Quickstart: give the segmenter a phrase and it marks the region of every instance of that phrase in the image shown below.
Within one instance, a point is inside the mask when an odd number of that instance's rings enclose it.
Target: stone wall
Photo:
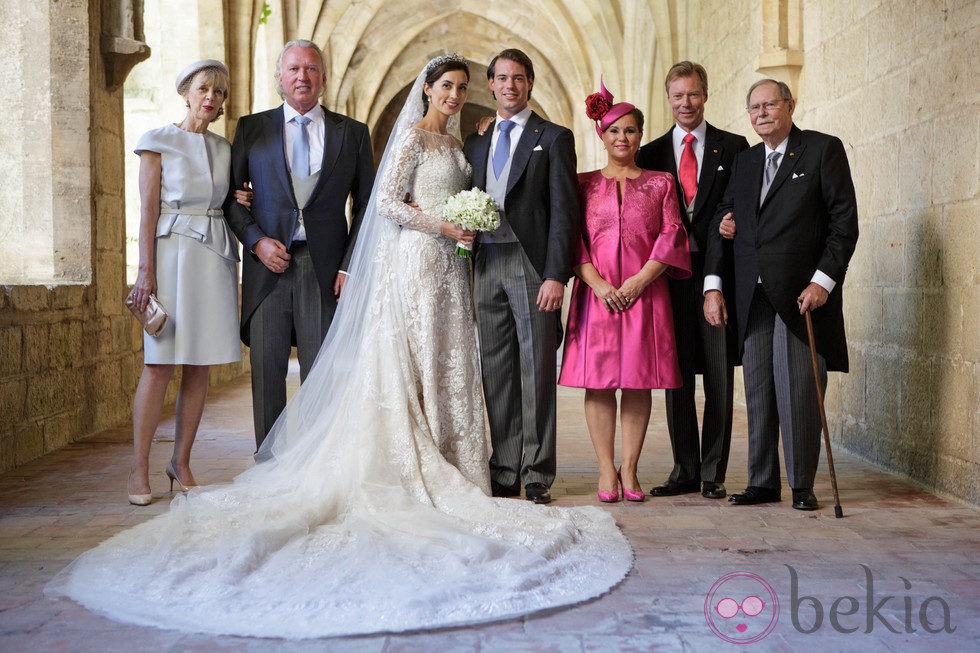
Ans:
[[[848,375],[832,374],[828,394],[828,416],[834,440],[867,460],[909,476],[937,490],[980,504],[980,367],[980,338],[975,309],[980,303],[977,268],[980,251],[978,187],[978,142],[980,115],[974,66],[978,55],[980,8],[975,0],[837,2],[837,0],[802,2],[803,64],[795,94],[800,99],[795,119],[801,127],[837,134],[845,143],[857,190],[861,235],[845,284],[845,309],[852,369]],[[688,50],[678,56],[700,61],[708,68],[711,85],[706,117],[716,125],[748,135],[752,144],[758,142],[744,111],[744,91],[761,75],[755,71],[762,46],[762,10],[769,0],[746,2],[711,1],[687,4],[686,22]]]
[[[91,256],[91,283],[83,285],[42,286],[0,286],[0,472],[9,469],[92,433],[125,423],[131,419],[132,397],[142,365],[142,343],[138,326],[121,302],[126,294],[124,248],[123,91],[107,92],[104,65],[99,50],[99,3],[89,3],[88,39],[73,55],[87,58],[90,72],[86,88],[89,95],[88,155],[94,163],[90,191],[82,200],[91,216],[91,246],[77,251],[79,257]],[[76,38],[80,21],[53,23],[50,44],[67,43],[69,31]],[[211,379],[213,385],[242,375],[247,366],[243,363],[213,368]],[[168,401],[174,401],[176,382],[169,389]],[[47,40],[40,43],[47,57]]]
[[[85,0],[38,0],[24,3],[7,2],[0,4],[0,52],[5,53],[0,68],[0,92],[4,98],[0,125],[0,203],[0,283],[32,284],[45,283],[87,283],[90,279],[89,260],[76,254],[90,247],[90,214],[87,200],[91,169],[87,138],[89,115],[87,84],[90,62],[74,53],[87,51],[88,13]],[[51,37],[54,31],[60,40]]]

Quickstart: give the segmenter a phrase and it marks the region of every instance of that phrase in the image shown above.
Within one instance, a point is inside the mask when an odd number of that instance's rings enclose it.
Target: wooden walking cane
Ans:
[[[806,309],[805,315],[813,372],[826,451],[835,503],[835,518],[843,518],[843,513],[839,498],[838,489],[831,445],[824,404],[824,394],[821,386],[819,368],[815,344],[815,340],[810,310]]]

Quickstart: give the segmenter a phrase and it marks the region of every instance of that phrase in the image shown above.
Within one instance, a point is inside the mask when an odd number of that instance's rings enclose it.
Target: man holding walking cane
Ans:
[[[754,83],[747,95],[747,109],[753,128],[764,142],[738,154],[726,192],[718,208],[711,228],[705,267],[705,319],[718,328],[727,323],[727,311],[721,291],[722,238],[734,239],[735,291],[749,430],[748,488],[728,498],[735,505],[750,505],[781,500],[778,442],[782,431],[785,464],[795,510],[815,510],[819,506],[812,490],[820,453],[821,422],[816,380],[812,370],[805,315],[811,311],[821,392],[826,388],[826,371],[849,371],[844,329],[841,286],[859,234],[855,193],[843,144],[838,138],[820,132],[799,130],[792,122],[795,103],[787,84],[769,79]]]

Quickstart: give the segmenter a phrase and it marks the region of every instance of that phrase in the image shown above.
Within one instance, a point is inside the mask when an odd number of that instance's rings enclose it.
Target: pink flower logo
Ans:
[[[779,601],[774,589],[765,579],[753,573],[739,571],[724,575],[713,584],[706,596],[704,607],[705,618],[710,628],[719,638],[734,644],[749,644],[757,642],[764,638],[774,630],[779,617]]]

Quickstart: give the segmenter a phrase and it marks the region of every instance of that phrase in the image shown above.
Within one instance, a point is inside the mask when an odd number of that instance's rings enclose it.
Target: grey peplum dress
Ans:
[[[162,333],[155,338],[144,334],[144,364],[208,365],[235,362],[241,359],[238,325],[237,243],[220,209],[230,187],[230,145],[226,139],[211,133],[195,134],[170,124],[150,131],[141,136],[135,151],[137,155],[147,150],[161,154],[161,207],[155,242],[157,297],[170,316]]]

